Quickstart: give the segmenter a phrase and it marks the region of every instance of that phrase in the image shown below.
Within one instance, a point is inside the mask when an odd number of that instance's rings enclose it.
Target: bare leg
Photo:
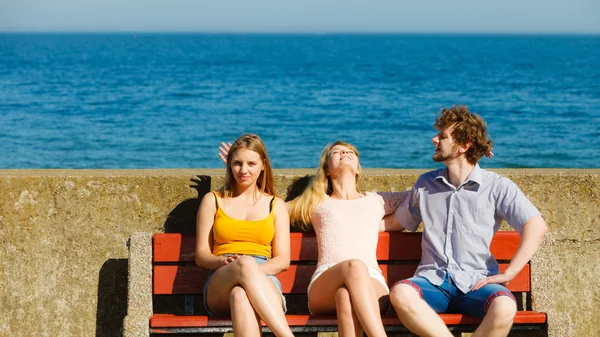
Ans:
[[[246,256],[242,256],[233,262],[218,269],[212,276],[208,286],[207,304],[213,312],[221,314],[230,314],[230,299],[231,293],[234,287],[239,285],[244,289],[248,298],[254,309],[262,319],[266,323],[276,336],[293,336],[286,319],[283,311],[281,298],[276,287],[273,283],[262,271],[254,259]]]
[[[438,337],[445,336],[452,337],[452,335],[439,315],[421,298],[419,294],[412,286],[404,284],[398,284],[392,288],[390,295],[390,300],[400,320],[406,328],[418,336],[427,337]]]
[[[261,330],[260,317],[255,312],[244,289],[239,286],[235,286],[230,293],[230,307],[232,323],[236,336],[245,337],[256,337],[261,336],[262,332]]]
[[[363,333],[362,327],[353,309],[349,291],[344,285],[337,290],[335,298],[337,319],[338,319],[338,337],[345,337],[352,336],[357,337],[362,337]]]
[[[308,295],[309,299],[310,308],[313,313],[331,313],[336,312],[336,298],[339,288],[346,287],[350,296],[352,308],[362,327],[368,336],[374,337],[379,336],[385,336],[385,332],[382,324],[378,301],[379,296],[373,284],[366,265],[362,261],[353,259],[341,262],[328,269],[314,282]],[[387,289],[383,291],[387,294]],[[384,288],[382,284],[380,288]]]
[[[507,296],[497,296],[492,302],[482,322],[473,335],[473,337],[487,336],[492,337],[504,337],[508,335],[512,326],[514,317],[515,317],[517,310],[514,300]]]
[[[364,332],[356,314],[352,307],[352,304],[349,291],[344,285],[336,293],[336,311],[338,322],[338,334],[340,337],[351,336],[362,337]],[[370,279],[375,289],[376,289],[376,293],[379,298],[380,312],[382,313],[387,310],[389,301],[387,299],[388,292],[386,288],[382,286],[380,282],[374,279]]]

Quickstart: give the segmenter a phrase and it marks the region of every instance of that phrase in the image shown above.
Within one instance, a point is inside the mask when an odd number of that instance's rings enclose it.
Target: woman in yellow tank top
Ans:
[[[225,184],[221,190],[206,194],[201,202],[197,217],[196,265],[212,271],[204,286],[204,303],[208,314],[231,315],[234,334],[246,336],[260,336],[260,320],[262,319],[276,336],[293,336],[285,317],[285,300],[281,292],[281,286],[274,275],[290,267],[289,217],[284,201],[275,196],[270,162],[263,141],[257,135],[244,135],[236,140],[231,146],[227,160],[227,172]]]

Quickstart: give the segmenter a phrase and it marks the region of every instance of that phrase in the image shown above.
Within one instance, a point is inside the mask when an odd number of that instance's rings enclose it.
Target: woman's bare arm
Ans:
[[[213,270],[217,269],[237,259],[235,256],[229,257],[223,257],[212,255],[210,238],[216,212],[216,199],[213,193],[207,193],[203,198],[198,209],[196,227],[196,238],[195,261],[196,265],[203,268]]]
[[[275,233],[272,243],[273,255],[271,260],[259,266],[267,275],[274,275],[289,268],[290,264],[290,223],[289,216],[285,202],[281,199],[277,198],[274,211],[275,219]]]

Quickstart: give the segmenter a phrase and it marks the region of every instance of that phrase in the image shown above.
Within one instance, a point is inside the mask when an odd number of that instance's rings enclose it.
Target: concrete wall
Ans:
[[[198,197],[223,183],[223,170],[2,170],[0,176],[0,336],[119,336],[126,313],[127,261],[126,239],[132,231],[193,233],[195,215],[199,202]],[[549,236],[533,262],[534,309],[549,312],[550,336],[600,336],[597,324],[600,318],[600,267],[600,170],[519,169],[515,170],[494,170],[514,180],[545,216],[550,228]],[[365,170],[361,187],[366,190],[398,191],[408,189],[423,170]],[[315,171],[311,170],[276,170],[277,179],[276,186],[282,195],[287,195],[287,188],[297,179]]]

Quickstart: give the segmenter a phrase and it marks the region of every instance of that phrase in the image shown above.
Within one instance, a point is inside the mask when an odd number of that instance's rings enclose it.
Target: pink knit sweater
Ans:
[[[381,195],[374,193],[366,193],[362,198],[353,200],[341,200],[332,198],[328,196],[316,207],[311,217],[312,224],[316,233],[318,248],[318,259],[317,266],[336,263],[350,259],[358,259],[362,261],[369,267],[378,268],[376,257],[376,249],[380,222],[385,214],[394,212],[405,195],[404,193],[382,193],[386,200]]]

